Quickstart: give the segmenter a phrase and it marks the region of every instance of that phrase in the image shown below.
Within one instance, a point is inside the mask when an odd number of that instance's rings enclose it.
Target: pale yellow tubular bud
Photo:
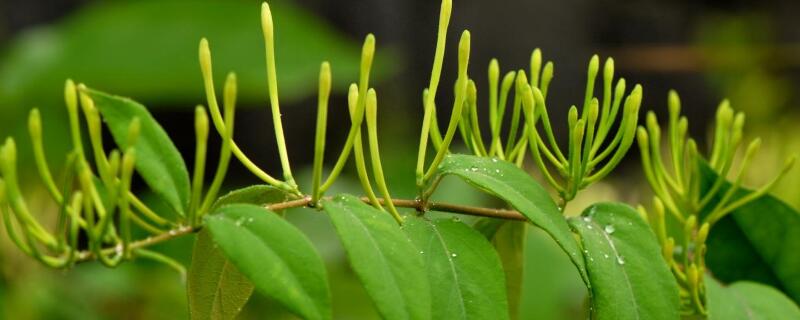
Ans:
[[[119,173],[121,157],[119,152],[116,148],[110,152],[108,159],[109,157],[109,172],[112,177],[117,177]]]
[[[41,141],[42,136],[41,119],[40,113],[38,109],[34,108],[29,112],[28,126],[29,130],[32,140],[37,141]]]
[[[398,223],[402,224],[403,220],[395,207],[386,183],[379,152],[379,145],[377,133],[377,96],[375,90],[371,88],[368,91],[366,99],[366,116],[368,132],[368,136],[372,166],[375,180],[379,190],[383,195],[384,203],[389,209],[389,211]]]
[[[691,239],[693,236],[693,234],[697,225],[697,216],[695,215],[691,215],[686,219],[686,223],[684,225],[684,234],[686,238],[687,239]]]
[[[261,17],[262,29],[265,42],[266,65],[268,81],[269,97],[271,107],[274,129],[285,182],[289,185],[296,191],[296,185],[292,173],[285,140],[279,104],[277,80],[275,61],[274,39],[272,15],[268,4],[265,1],[262,5]],[[374,40],[373,42],[373,52],[374,50]],[[232,133],[227,135],[232,137]]]
[[[78,105],[78,101],[76,87],[72,79],[66,80],[64,93],[66,106],[67,106],[68,112],[72,113],[73,112],[77,112]]]
[[[733,122],[731,130],[731,140],[732,150],[736,150],[735,149],[741,141],[743,134],[743,129],[745,121],[745,114],[742,112],[738,112],[735,116]]]
[[[467,69],[470,53],[470,32],[466,29],[462,34],[459,42],[458,61],[458,71],[459,77],[466,75]]]
[[[135,167],[136,151],[134,148],[128,148],[125,152],[122,158],[122,163],[121,170],[122,168],[123,177],[131,175]],[[130,177],[127,178],[130,179]]]
[[[237,78],[235,73],[231,72],[227,76],[224,88],[224,97],[223,101],[226,108],[226,112],[229,106],[234,106],[236,102],[237,92]]]
[[[704,244],[707,239],[710,228],[710,224],[706,223],[703,223],[699,229],[696,238],[696,248],[698,248],[702,245]]]
[[[599,70],[599,59],[598,55],[593,55],[590,60],[587,72],[587,83],[585,93],[584,102],[582,108],[582,114],[581,118],[584,119],[587,114],[587,109],[592,98],[594,93],[594,88],[597,74]]]
[[[653,137],[654,140],[660,140],[660,127],[659,127],[657,118],[654,112],[650,111],[648,111],[646,117],[646,124],[648,131]]]
[[[319,81],[319,96],[326,96],[330,94],[332,83],[332,79],[330,63],[326,61],[321,64],[320,70]]]
[[[551,80],[552,81],[554,74],[554,64],[549,60],[545,65],[543,69],[539,87],[545,97],[546,97]]]
[[[42,130],[41,117],[38,109],[35,108],[30,111],[28,122],[28,126],[31,139],[32,148],[34,153],[34,158],[39,175],[53,199],[59,204],[63,202],[63,197],[56,186],[46,160],[42,135]]]
[[[209,131],[209,121],[208,116],[205,110],[202,106],[197,106],[195,109],[195,129],[196,139],[203,141],[205,141],[208,139]]]
[[[206,38],[202,38],[199,45],[199,58],[204,87],[206,94],[207,102],[213,123],[220,136],[224,134],[224,121],[221,114],[217,100],[214,86],[211,54],[208,41]]]
[[[671,117],[675,117],[677,119],[680,114],[681,110],[681,104],[680,99],[678,93],[674,90],[670,90],[668,94],[668,110]]]
[[[637,129],[636,133],[636,137],[640,147],[642,154],[649,153],[649,136],[646,129],[644,127],[640,126]]]
[[[656,232],[657,236],[664,241],[667,237],[665,215],[665,208],[663,203],[658,197],[654,197],[653,201],[654,209],[654,216],[658,226]]]
[[[261,22],[263,35],[265,39],[269,41],[273,41],[273,21],[271,11],[269,6],[267,2],[263,2],[261,9]]]
[[[647,211],[645,207],[641,205],[637,205],[636,210],[637,208],[637,213],[639,214],[640,218],[648,224],[650,225],[650,219],[649,219]]]
[[[348,107],[351,114],[354,112],[359,93],[358,85],[354,83],[351,83],[348,90]]]
[[[126,142],[126,147],[131,147],[135,146],[138,141],[141,129],[141,121],[138,117],[134,117],[131,121],[128,126],[128,132]]]
[[[539,87],[540,75],[541,68],[542,62],[542,56],[541,51],[538,47],[531,53],[530,64],[530,86],[535,87]]]
[[[375,36],[371,33],[366,36],[362,49],[360,70],[361,69],[360,81],[359,85],[362,86],[369,85],[364,81],[367,81],[372,65],[375,53],[376,41]],[[362,88],[365,95],[367,89]]]
[[[699,278],[697,266],[693,263],[687,268],[687,279],[690,287],[694,290],[698,287],[698,276]]]
[[[718,171],[720,171],[724,165],[726,152],[725,152],[728,147],[730,137],[729,132],[733,118],[733,111],[728,100],[723,100],[718,107],[716,115],[716,124],[710,163],[711,167]]]
[[[522,100],[522,104],[525,115],[532,118],[533,117],[536,106],[533,90],[528,85],[521,87]],[[537,90],[539,89],[534,89]]]
[[[366,116],[367,126],[376,126],[377,116],[377,98],[375,90],[371,87],[368,91],[366,99],[366,110],[365,108]]]
[[[489,106],[490,128],[493,133],[497,125],[498,90],[499,78],[499,62],[493,58],[490,62],[488,69],[489,97]],[[495,136],[493,134],[493,141]]]
[[[73,147],[78,154],[83,155],[83,149],[80,131],[78,108],[78,100],[76,87],[74,83],[70,78],[66,82],[64,91],[65,101],[67,108],[70,126],[70,130]]]
[[[589,116],[588,116],[590,127],[593,127],[594,123],[597,121],[599,114],[599,102],[597,98],[593,98],[591,102],[590,101]]]
[[[674,262],[674,258],[673,254],[675,245],[675,240],[671,237],[667,239],[662,247],[662,254],[666,261],[668,265],[670,265]]]
[[[569,110],[568,113],[568,127],[570,130],[576,126],[576,122],[578,121],[578,112],[577,107],[573,105]]]
[[[615,66],[613,58],[609,57],[610,58],[607,58],[604,64],[604,68],[603,73],[604,83],[608,83],[609,87],[613,79]]]
[[[499,80],[499,74],[500,72],[499,67],[499,63],[497,59],[494,58],[490,60],[488,71],[489,82],[492,83],[497,83]]]
[[[522,90],[522,87],[527,86],[528,86],[528,79],[526,74],[521,70],[517,72],[516,83],[516,89],[518,90]]]
[[[471,78],[468,82],[467,87],[467,93],[466,97],[468,105],[475,105],[477,102],[477,89],[475,84],[473,80]]]
[[[212,74],[212,65],[211,54],[208,40],[205,38],[201,38],[199,46],[199,60],[202,74],[204,82],[208,82],[213,83]]]
[[[678,128],[679,140],[683,141],[686,136],[688,132],[688,119],[685,117],[681,117],[678,122]]]

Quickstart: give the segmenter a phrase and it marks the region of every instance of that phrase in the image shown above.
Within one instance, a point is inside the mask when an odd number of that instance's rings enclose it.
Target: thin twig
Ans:
[[[392,203],[397,207],[412,208],[420,212],[424,212],[429,210],[502,219],[526,221],[527,219],[517,211],[513,210],[469,206],[446,203],[430,202],[423,203],[422,201],[411,199],[392,199]],[[130,248],[134,250],[144,248],[199,231],[203,226],[192,227],[188,226],[181,226],[158,235],[150,237],[130,243]],[[310,195],[299,199],[287,201],[264,206],[271,211],[279,211],[293,208],[308,207],[312,204]],[[88,251],[80,251],[76,260],[77,263],[90,261],[96,258],[92,252]],[[116,246],[101,250],[105,254],[110,254],[118,250]],[[361,197],[362,202],[369,203],[369,199],[365,197]],[[384,204],[386,200],[380,199],[380,203]]]

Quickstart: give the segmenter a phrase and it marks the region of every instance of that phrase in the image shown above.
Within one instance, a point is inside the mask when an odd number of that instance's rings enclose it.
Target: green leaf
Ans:
[[[495,251],[483,235],[463,223],[449,219],[439,219],[431,221],[424,218],[408,217],[404,224],[404,230],[412,240],[420,253],[416,254],[424,259],[431,291],[432,319],[508,319],[508,305],[505,287],[505,280],[500,260]]]
[[[197,235],[194,245],[191,264],[188,275],[187,290],[190,316],[192,320],[211,319],[235,319],[252,294],[254,286],[223,254],[219,248],[215,246],[207,229],[203,229]]]
[[[746,281],[739,281],[725,287],[710,276],[705,276],[706,294],[706,307],[709,320],[740,320],[761,319],[765,320],[790,319],[800,319],[800,310],[796,304],[779,290],[762,284]]]
[[[183,159],[165,131],[155,120],[144,106],[132,100],[89,89],[87,92],[91,97],[107,125],[117,145],[124,151],[127,147],[129,125],[134,118],[138,118],[140,122],[140,133],[135,146],[136,154],[136,170],[153,192],[164,199],[177,213],[183,215],[188,205],[190,194],[190,186],[188,172]]]
[[[510,315],[512,319],[518,319],[521,302],[524,268],[526,235],[527,223],[519,221],[505,221],[494,236],[492,242],[500,258],[505,273],[506,285]]]
[[[666,263],[662,257],[660,247],[653,232],[634,209],[624,204],[612,203],[600,203],[587,208],[580,217],[574,217],[569,220],[570,224],[580,237],[583,245],[583,252],[591,285],[594,319],[678,319],[680,305],[677,285]]]
[[[347,253],[350,264],[360,279],[381,315],[385,319],[429,319],[432,306],[428,283],[422,259],[413,244],[387,212],[381,211],[367,205],[352,195],[341,195],[323,203],[323,208],[329,215]]]
[[[233,190],[216,200],[211,209],[212,213],[215,209],[228,204],[252,204],[262,206],[270,204],[282,202],[288,199],[287,194],[281,190],[269,185],[253,185],[244,188]]]
[[[472,185],[507,202],[526,217],[535,225],[546,231],[559,245],[566,252],[583,277],[587,279],[584,262],[579,252],[578,244],[574,239],[565,219],[555,203],[544,188],[527,173],[510,163],[498,159],[455,154],[447,156],[438,169],[437,173],[441,176],[452,175],[460,177]]]
[[[331,302],[326,271],[322,260],[310,241],[295,227],[267,209],[252,204],[233,204],[219,208],[214,214],[207,216],[206,221],[214,241],[235,266],[252,281],[258,291],[276,301],[292,312],[306,319],[331,319]]]
[[[796,302],[800,300],[800,255],[796,254],[800,251],[800,212],[773,196],[765,195],[731,213],[716,224],[711,230],[708,240],[707,264],[716,278],[728,283],[741,280],[750,280],[768,284],[782,290]],[[718,177],[706,164],[701,162],[701,171],[703,175],[703,183],[707,189]],[[748,194],[753,191],[743,189],[736,192],[732,201]],[[730,188],[730,184],[726,183],[721,189],[723,193]],[[715,204],[716,198],[711,205]]]
[[[491,218],[481,218],[474,223],[472,227],[486,237],[492,243],[500,258],[505,273],[509,310],[512,319],[518,319],[520,315],[520,305],[524,281],[523,277],[525,272],[525,249],[527,224],[523,222]]]

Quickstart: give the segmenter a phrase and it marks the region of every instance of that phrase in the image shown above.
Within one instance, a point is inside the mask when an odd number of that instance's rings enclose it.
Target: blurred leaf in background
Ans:
[[[259,16],[260,1],[147,1],[91,2],[53,24],[26,30],[0,45],[0,138],[13,135],[23,143],[28,143],[25,121],[29,108],[41,107],[48,159],[58,169],[69,146],[65,107],[63,103],[63,84],[68,77],[109,92],[133,98],[146,106],[158,116],[159,111],[192,113],[194,104],[206,102],[197,57],[198,44],[201,37],[207,37],[211,45],[218,85],[228,71],[236,71],[239,81],[239,101],[242,106],[267,106],[267,94],[264,49]],[[0,239],[0,319],[178,319],[187,317],[185,289],[179,275],[169,268],[144,260],[109,270],[97,264],[80,265],[73,270],[61,273],[47,269],[21,254],[3,235]],[[341,33],[319,18],[286,1],[271,1],[276,31],[276,54],[281,102],[291,104],[316,94],[319,65],[324,59],[330,61],[334,72],[334,90],[343,90],[349,81],[357,80],[360,52],[360,40]],[[194,236],[160,246],[156,249],[188,265]],[[358,282],[346,268],[331,268],[342,297],[350,297],[349,291],[362,292]],[[384,78],[398,69],[392,52],[383,49],[372,73],[377,79]],[[254,298],[243,317],[256,319],[277,310],[264,297]],[[34,209],[46,219],[56,211],[39,188],[30,191],[43,196],[29,198],[36,204]],[[339,314],[361,316],[375,311],[346,303]],[[310,230],[327,229],[332,230],[325,219],[313,219]],[[343,265],[343,256],[337,250],[331,265]],[[314,242],[323,246],[335,242],[334,236]],[[29,163],[30,150],[23,150],[20,163]],[[34,187],[37,183],[25,183],[26,188]]]
[[[703,48],[704,60],[707,64],[706,77],[710,86],[717,92],[716,96],[729,98],[733,107],[746,113],[749,126],[747,135],[763,137],[762,150],[755,155],[754,163],[762,163],[748,172],[748,179],[755,185],[764,183],[779,172],[784,159],[798,154],[800,150],[800,132],[796,124],[800,116],[797,110],[800,92],[796,90],[792,69],[800,65],[800,45],[783,42],[778,38],[782,33],[778,28],[776,21],[769,16],[756,12],[745,14],[713,14],[702,20],[696,31],[695,41]],[[790,171],[773,189],[774,194],[796,208],[800,207],[800,170],[795,169]]]
[[[30,108],[37,106],[42,109],[48,151],[60,156],[66,149],[66,128],[62,96],[64,79],[71,78],[108,92],[133,98],[151,108],[170,106],[192,110],[191,106],[205,101],[197,58],[197,50],[200,37],[207,37],[211,45],[217,79],[219,84],[228,71],[236,71],[239,81],[239,99],[241,106],[267,105],[267,97],[264,47],[259,15],[259,1],[194,1],[166,0],[162,1],[129,1],[93,2],[54,24],[27,30],[8,43],[0,54],[0,138],[9,135],[24,136],[25,131],[20,123]],[[360,39],[352,39],[338,32],[319,18],[284,1],[271,1],[276,31],[276,52],[281,101],[287,104],[315,94],[319,65],[324,60],[330,61],[335,74],[334,89],[344,89],[348,82],[358,78]],[[373,74],[379,78],[391,72],[389,61],[397,59],[379,58]]]

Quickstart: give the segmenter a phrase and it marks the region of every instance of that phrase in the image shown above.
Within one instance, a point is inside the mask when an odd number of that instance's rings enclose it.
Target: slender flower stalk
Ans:
[[[296,188],[296,184],[292,175],[285,140],[279,104],[275,60],[273,26],[271,11],[268,4],[262,2],[261,18],[262,28],[265,44],[267,72],[268,77],[269,97],[272,112],[273,122],[277,143],[285,180],[291,186]]]
[[[318,105],[315,142],[312,179],[312,202],[316,204],[320,198],[322,194],[320,189],[325,146],[328,105],[332,82],[330,64],[327,62],[323,62],[320,69],[319,82]]]
[[[437,122],[435,108],[435,99],[441,74],[442,67],[446,43],[446,36],[450,18],[452,11],[452,0],[444,0],[441,5],[438,30],[437,35],[437,40],[430,80],[426,94],[423,94],[424,98],[424,113],[419,144],[416,172],[417,187],[421,189],[424,184],[424,170],[426,158],[427,146],[431,129],[432,122],[435,128]],[[437,150],[442,149],[440,144]]]
[[[330,187],[341,172],[348,158],[362,124],[365,105],[364,100],[369,83],[369,77],[375,51],[375,38],[373,34],[368,34],[365,39],[362,49],[358,90],[358,100],[354,110],[352,111],[353,117],[351,117],[352,123],[345,143],[339,157],[325,182],[320,188],[322,194]]]
[[[371,88],[368,92],[366,103],[366,117],[371,158],[374,177],[379,190],[383,195],[385,203],[389,209],[389,211],[398,223],[402,224],[403,220],[394,205],[386,183],[381,162],[377,130],[377,96],[375,90]]]

